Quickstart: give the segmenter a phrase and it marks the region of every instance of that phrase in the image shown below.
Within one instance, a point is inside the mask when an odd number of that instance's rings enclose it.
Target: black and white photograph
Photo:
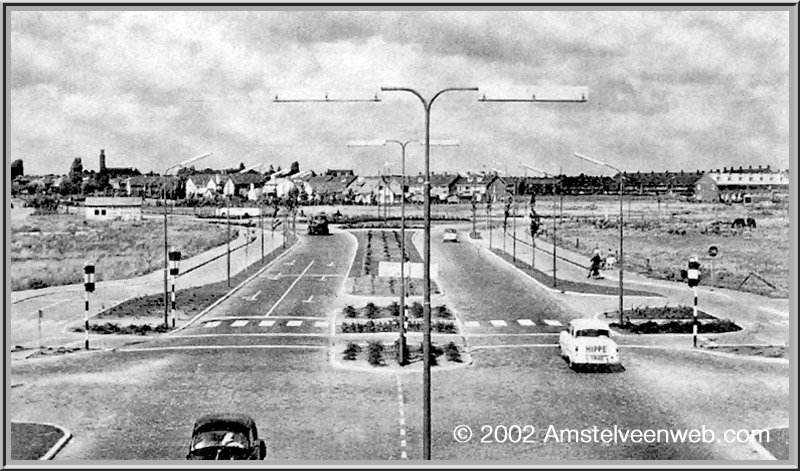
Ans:
[[[797,361],[796,341],[797,187],[791,182],[797,161],[797,4],[411,4],[37,3],[4,2],[4,391],[3,466],[134,465],[145,462],[187,467],[187,460],[257,460],[264,466],[557,466],[797,465]]]

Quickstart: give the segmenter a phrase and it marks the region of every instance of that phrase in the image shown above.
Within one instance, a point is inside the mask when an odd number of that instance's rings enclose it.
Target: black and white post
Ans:
[[[85,323],[84,327],[85,333],[85,349],[89,350],[89,294],[95,290],[95,266],[87,263],[84,267],[85,305]]]
[[[169,261],[170,267],[169,272],[171,283],[171,309],[170,314],[172,327],[175,328],[176,324],[176,297],[175,290],[176,280],[179,274],[179,265],[181,257],[181,251],[170,250],[169,255]],[[165,317],[165,327],[168,327],[167,319]]]
[[[693,301],[693,347],[697,348],[697,331],[698,327],[697,316],[697,308],[698,304],[697,287],[699,283],[700,271],[700,264],[696,256],[692,256],[688,263],[687,278],[688,286],[692,288],[694,300]]]

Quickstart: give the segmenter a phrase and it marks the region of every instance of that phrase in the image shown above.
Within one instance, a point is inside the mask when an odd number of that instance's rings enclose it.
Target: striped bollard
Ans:
[[[696,256],[692,256],[689,260],[687,274],[687,285],[693,289],[693,335],[693,347],[697,348],[697,331],[698,327],[697,316],[697,307],[698,303],[697,288],[700,276],[700,264]]]
[[[89,350],[89,294],[95,290],[95,267],[92,265],[87,263],[84,267],[85,305],[85,323],[84,327],[85,333],[85,349]]]
[[[179,265],[181,257],[181,252],[173,250],[168,253],[168,257],[170,265],[169,273],[171,281],[171,313],[172,327],[174,328],[176,324],[176,303],[175,286],[177,277],[179,273]],[[164,326],[168,328],[168,325]]]

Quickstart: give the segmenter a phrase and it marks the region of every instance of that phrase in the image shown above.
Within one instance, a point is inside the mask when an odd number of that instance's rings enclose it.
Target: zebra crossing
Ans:
[[[489,320],[488,324],[495,328],[502,328],[509,327],[509,322],[513,325],[513,321],[501,320]],[[531,319],[517,319],[516,324],[523,327],[536,327],[538,324]],[[541,321],[544,325],[542,326],[555,327],[560,327],[564,325],[558,320],[545,319]],[[466,328],[481,328],[481,322],[472,320],[463,323]]]
[[[292,327],[311,326],[321,328],[325,328],[329,326],[328,320],[295,319],[291,320],[283,319],[282,320],[270,319],[265,320],[259,319],[247,319],[223,320],[218,319],[206,321],[199,326],[205,329],[220,327],[236,327],[240,328],[251,327],[268,327],[281,326]]]
[[[327,328],[331,325],[328,320],[309,318],[274,318],[266,319],[262,317],[246,319],[239,318],[227,319],[207,319],[197,327],[202,331],[216,328],[226,330],[231,328],[249,330],[262,328],[290,329]],[[468,329],[479,329],[483,327],[488,327],[494,330],[500,331],[523,327],[529,328],[542,327],[560,327],[564,325],[558,320],[546,319],[535,321],[531,319],[519,319],[513,320],[493,319],[485,321],[468,320],[463,322],[464,327]]]

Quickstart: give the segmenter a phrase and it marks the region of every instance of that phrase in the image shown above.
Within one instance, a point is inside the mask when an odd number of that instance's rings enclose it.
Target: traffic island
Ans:
[[[91,334],[146,335],[161,334],[173,330],[172,320],[168,319],[168,327],[164,325],[164,293],[159,293],[130,299],[103,311],[93,317],[89,327]],[[231,291],[232,287],[237,286],[262,269],[289,249],[294,241],[291,237],[286,249],[278,248],[265,256],[264,263],[256,262],[230,277],[230,287],[227,280],[205,285],[181,289],[176,291],[175,327],[181,327],[200,313]],[[72,332],[83,332],[83,322],[79,326],[73,327]]]
[[[398,340],[391,341],[373,336],[372,340],[365,340],[353,339],[341,342],[331,347],[331,362],[335,368],[382,373],[392,373],[423,372],[423,347],[420,339],[413,342],[409,340],[407,344],[407,361],[406,365],[400,365],[398,359]],[[472,358],[463,346],[453,341],[442,340],[431,344],[430,363],[432,370],[439,371],[469,366],[472,362]]]
[[[69,432],[57,426],[48,424],[21,422],[11,422],[11,427],[9,439],[10,443],[11,460],[51,460],[72,436]]]
[[[689,306],[663,306],[661,307],[639,307],[623,311],[623,322],[619,323],[619,312],[607,312],[597,317],[607,321],[610,327],[620,334],[693,334],[693,308]],[[697,310],[697,334],[721,334],[741,331],[743,329],[731,320],[725,319],[719,319],[707,313]]]
[[[349,231],[357,239],[357,248],[353,263],[346,282],[346,293],[357,296],[369,296],[382,297],[399,296],[401,287],[401,277],[395,277],[379,275],[379,267],[381,262],[392,262],[399,263],[403,256],[401,249],[401,236],[399,230],[370,230],[363,231]],[[405,262],[421,264],[422,259],[412,241],[413,232],[407,230],[404,244],[405,252]],[[406,296],[423,296],[423,285],[422,280],[408,279],[406,285]],[[440,295],[440,290],[435,281],[431,280],[431,293]]]

